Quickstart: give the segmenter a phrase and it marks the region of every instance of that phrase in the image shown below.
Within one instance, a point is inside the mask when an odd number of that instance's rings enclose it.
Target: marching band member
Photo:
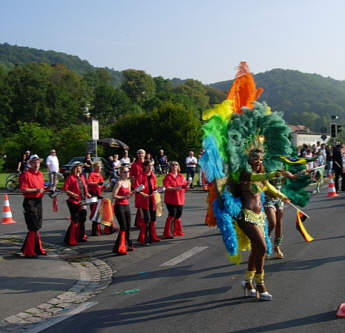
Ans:
[[[24,215],[28,230],[29,230],[21,250],[26,257],[31,258],[37,258],[37,255],[46,255],[46,252],[43,250],[40,237],[39,230],[42,226],[42,198],[44,194],[44,181],[42,173],[39,170],[42,159],[41,159],[35,154],[30,156],[28,161],[29,169],[21,174],[19,180],[19,186],[24,196],[23,206],[24,208]]]
[[[136,196],[136,207],[142,209],[144,217],[144,222],[140,226],[140,232],[138,242],[143,245],[147,245],[152,242],[159,242],[160,238],[157,236],[155,227],[156,223],[156,206],[154,197],[153,193],[156,189],[156,178],[153,172],[153,165],[150,160],[145,160],[143,164],[144,169],[143,173],[139,175],[135,182],[135,188],[139,187],[140,185],[144,185],[144,187]]]
[[[185,191],[189,185],[184,177],[180,172],[180,164],[176,161],[171,161],[170,166],[169,173],[164,177],[163,183],[165,190],[164,202],[165,202],[169,213],[166,221],[163,236],[168,239],[173,238],[171,235],[171,229],[172,221],[174,221],[173,236],[183,236],[184,234],[182,230],[181,216],[185,199]]]
[[[127,254],[127,251],[132,251],[134,250],[132,242],[130,239],[131,214],[129,206],[128,199],[132,197],[134,192],[131,192],[131,183],[129,177],[129,168],[126,166],[122,166],[120,169],[120,179],[117,181],[113,190],[113,198],[115,199],[114,212],[120,226],[120,230],[116,241],[113,250],[114,253],[119,254]]]
[[[71,173],[66,179],[64,184],[63,189],[68,196],[67,203],[71,216],[71,223],[65,235],[64,240],[66,244],[71,245],[77,245],[78,242],[87,242],[87,237],[85,231],[85,223],[87,214],[86,205],[83,203],[86,198],[90,198],[91,196],[88,192],[87,187],[84,176],[82,175],[82,171],[83,163],[78,161],[73,163],[71,169]]]

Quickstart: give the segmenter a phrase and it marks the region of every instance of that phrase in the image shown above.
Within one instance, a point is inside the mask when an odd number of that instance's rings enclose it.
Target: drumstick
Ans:
[[[296,206],[290,202],[287,202],[287,203],[297,210],[301,212],[303,214],[308,218],[310,218],[310,216],[309,216],[304,212]]]

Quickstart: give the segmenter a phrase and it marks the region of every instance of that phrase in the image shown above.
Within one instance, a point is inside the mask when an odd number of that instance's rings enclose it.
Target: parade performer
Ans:
[[[87,187],[84,176],[82,175],[82,171],[83,163],[77,161],[73,163],[71,169],[71,173],[66,179],[64,184],[63,189],[68,196],[67,203],[71,216],[70,215],[71,223],[65,235],[64,240],[66,244],[71,245],[77,245],[78,242],[87,242],[87,237],[85,231],[85,224],[87,213],[86,205],[84,200],[92,196],[88,193]]]
[[[137,152],[137,158],[132,164],[130,170],[130,176],[131,184],[134,185],[136,181],[136,180],[143,172],[143,163],[145,160],[146,153],[144,149],[139,149]],[[135,206],[137,210],[135,221],[135,225],[138,229],[143,222],[144,224],[143,214],[142,210],[138,207],[137,206],[137,202],[140,201],[140,195],[137,193],[135,193]]]
[[[270,179],[281,175],[282,163],[281,156],[290,156],[293,152],[293,148],[289,138],[290,130],[278,112],[272,112],[266,104],[255,102],[263,90],[257,87],[246,63],[241,61],[238,72],[226,100],[203,113],[203,120],[209,120],[203,127],[203,147],[205,151],[199,162],[205,174],[207,181],[212,183],[208,200],[212,206],[213,217],[208,209],[208,221],[213,222],[215,218],[218,227],[222,233],[224,243],[232,261],[239,264],[241,260],[240,251],[251,250],[248,261],[248,266],[242,286],[248,295],[263,300],[271,300],[272,296],[267,292],[264,282],[264,263],[265,253],[271,253],[271,245],[266,221],[263,212],[263,192],[268,191],[275,198],[280,198],[288,203],[290,197],[288,193],[278,191],[269,183]],[[252,282],[254,278],[256,291]]]
[[[265,201],[264,206],[266,217],[267,215],[269,237],[273,233],[271,232],[275,231],[274,241],[274,245],[273,250],[274,250],[275,258],[279,259],[283,259],[284,255],[280,247],[282,241],[283,225],[284,201],[280,198],[276,198],[269,192],[265,192]],[[287,179],[295,179],[299,177],[302,173],[293,174],[289,171],[283,170],[281,175],[278,176],[271,179],[270,182],[279,192]]]
[[[176,161],[172,161],[170,164],[169,172],[163,180],[163,184],[165,189],[164,201],[167,207],[168,211],[168,216],[165,225],[163,236],[166,238],[171,239],[174,236],[183,236],[184,234],[182,230],[181,216],[185,199],[185,191],[190,187],[185,178],[180,172],[180,164]],[[171,235],[171,228],[173,222],[173,236]]]
[[[140,228],[140,232],[138,242],[143,245],[148,245],[152,242],[159,242],[160,238],[157,236],[155,227],[156,223],[156,206],[155,199],[153,193],[156,189],[156,177],[153,171],[153,165],[150,160],[145,160],[143,164],[144,169],[143,173],[139,175],[135,182],[135,189],[142,185],[144,186],[142,190],[136,195],[135,199],[136,203],[136,207],[141,209],[143,213],[144,219],[144,223],[141,223]]]
[[[21,250],[24,255],[29,258],[37,258],[38,255],[46,255],[45,251],[42,247],[39,231],[42,226],[42,199],[45,190],[43,174],[39,171],[42,160],[36,154],[29,156],[28,163],[29,169],[21,174],[19,180],[19,187],[24,196],[23,204],[25,221],[29,230]]]
[[[101,193],[102,195],[104,181],[103,177],[101,173],[102,163],[99,161],[93,163],[93,170],[90,174],[87,180],[88,190],[91,196],[94,196],[100,199],[102,198]],[[101,231],[100,224],[94,221],[92,223],[92,231],[91,235],[94,236],[99,236],[101,235]],[[91,221],[93,217],[96,210],[97,204],[97,202],[90,204],[90,208],[91,212],[90,215],[90,219]]]
[[[122,166],[120,169],[120,179],[117,181],[113,190],[113,195],[112,195],[115,200],[114,208],[114,212],[120,226],[120,230],[116,241],[113,250],[114,253],[119,254],[127,254],[127,251],[134,251],[132,240],[131,242],[130,237],[131,215],[128,199],[132,197],[134,192],[131,191],[131,183],[129,177],[129,168],[126,166]]]

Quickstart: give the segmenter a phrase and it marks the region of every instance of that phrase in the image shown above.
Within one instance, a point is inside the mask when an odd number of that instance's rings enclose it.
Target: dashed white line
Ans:
[[[174,266],[180,263],[198,253],[209,247],[206,246],[203,246],[199,247],[195,247],[172,259],[160,265],[161,266]]]

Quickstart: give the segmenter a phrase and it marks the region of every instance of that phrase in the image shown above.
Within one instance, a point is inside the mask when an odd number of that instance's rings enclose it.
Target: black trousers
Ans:
[[[129,205],[122,205],[116,204],[114,208],[115,215],[117,219],[120,226],[120,231],[125,231],[130,230],[131,220],[131,215]]]
[[[23,205],[24,211],[24,215],[28,230],[31,231],[38,231],[42,226],[42,198],[24,198]]]
[[[166,202],[166,204],[168,211],[168,215],[173,218],[178,219],[181,217],[183,210],[183,205],[175,205],[167,204]]]
[[[144,220],[145,224],[149,224],[150,221],[153,222],[157,221],[156,220],[156,212],[157,211],[153,210],[153,202],[151,198],[150,197],[149,204],[149,209],[142,209],[144,217]]]

